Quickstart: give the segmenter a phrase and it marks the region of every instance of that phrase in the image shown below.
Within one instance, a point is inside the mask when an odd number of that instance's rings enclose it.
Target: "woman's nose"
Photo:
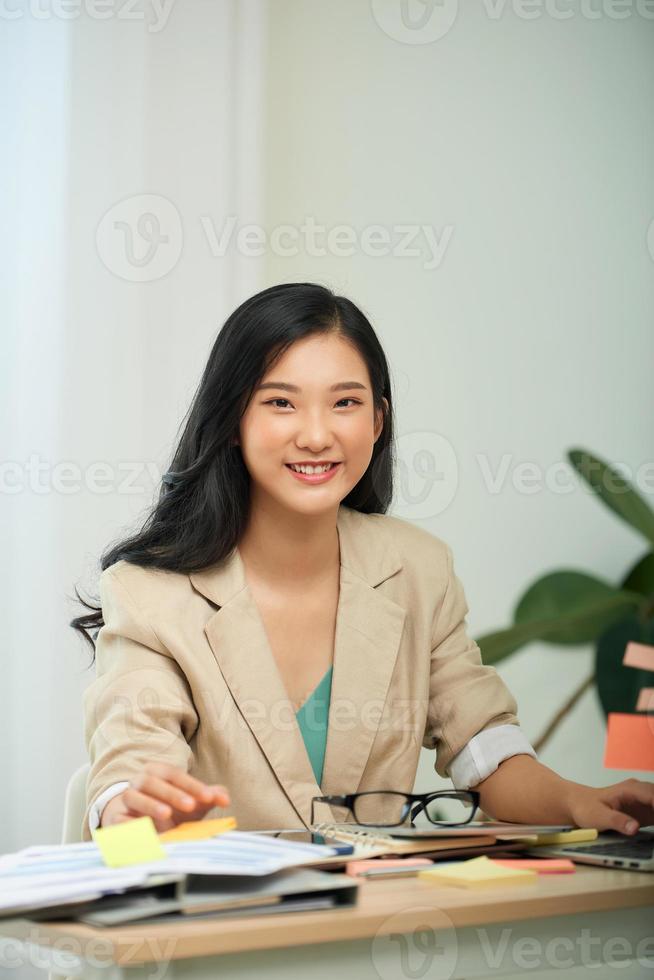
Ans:
[[[333,436],[329,424],[324,420],[317,418],[309,421],[299,428],[296,437],[296,444],[300,447],[305,447],[315,452],[319,451],[332,444],[333,440]]]

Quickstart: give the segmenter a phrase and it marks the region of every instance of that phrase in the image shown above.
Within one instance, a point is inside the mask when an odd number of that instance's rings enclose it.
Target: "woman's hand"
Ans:
[[[229,806],[230,798],[227,789],[220,785],[208,785],[193,777],[180,768],[163,763],[152,762],[146,764],[141,774],[130,781],[129,787],[109,801],[102,811],[101,826],[104,827],[147,815],[151,817],[159,834],[185,821],[202,819],[213,806]]]
[[[614,830],[629,835],[636,833],[640,826],[648,826],[654,823],[654,784],[631,778],[610,786],[597,788],[574,783],[570,792],[568,802],[571,819],[578,827],[602,830]]]

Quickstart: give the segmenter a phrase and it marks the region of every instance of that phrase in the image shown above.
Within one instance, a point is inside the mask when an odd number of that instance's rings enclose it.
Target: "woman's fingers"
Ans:
[[[200,819],[214,806],[227,806],[231,801],[226,787],[219,785],[208,785],[179,768],[158,762],[150,762],[145,765],[140,773],[131,780],[128,788],[107,803],[103,812],[103,824],[122,822],[140,816],[151,816],[159,832],[166,830],[187,819]]]
[[[151,796],[146,793],[130,787],[121,794],[123,802],[129,811],[142,815],[146,815],[155,819],[165,819],[171,816],[172,811],[170,806]]]
[[[600,817],[604,817],[604,825],[603,829],[612,829],[627,835],[635,833],[638,829],[638,823],[629,814],[605,805],[601,803]]]
[[[154,762],[147,765],[144,770],[144,776],[152,775],[179,788],[183,794],[189,795],[196,801],[210,805],[227,805],[231,802],[227,789],[223,786],[209,785],[192,776],[180,768],[161,763]]]
[[[637,822],[622,809],[620,799],[615,792],[616,787],[597,788],[580,786],[574,799],[571,810],[572,819],[576,826],[584,828],[595,828],[599,831],[606,830],[614,830],[629,835],[634,833],[638,828]]]
[[[613,796],[612,805],[625,807],[642,815],[642,821],[648,826],[654,819],[654,784],[635,779],[629,779],[612,787]]]
[[[151,816],[156,830],[159,834],[175,827],[175,822],[172,818],[153,817],[148,811],[149,807],[139,802],[138,796],[134,797],[134,808],[132,809],[125,800],[125,791],[119,795],[115,797],[104,807],[101,817],[100,826],[106,827],[124,823],[147,815]]]
[[[143,774],[132,781],[131,787],[173,808],[186,812],[196,809],[198,803],[197,799],[171,783],[157,776]],[[160,811],[161,815],[169,815],[169,809],[166,813]]]
[[[632,778],[602,789],[599,794],[602,802],[606,804],[613,814],[611,828],[629,834],[635,833],[639,826],[649,826],[654,820],[654,785]]]

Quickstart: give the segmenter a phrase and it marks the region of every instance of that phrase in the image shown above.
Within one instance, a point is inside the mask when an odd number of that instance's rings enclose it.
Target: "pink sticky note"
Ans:
[[[654,771],[654,716],[620,713],[609,713],[604,761],[604,768],[627,769]]]
[[[345,868],[345,873],[354,876],[359,875],[362,871],[392,868],[405,867],[409,869],[433,865],[433,861],[426,858],[412,858],[400,858],[396,859],[390,858],[362,859],[353,860],[346,863]]]
[[[654,712],[654,688],[642,688],[639,693],[636,708],[637,711],[649,711]]]
[[[628,642],[623,659],[623,665],[646,670],[654,672],[654,646],[646,645],[633,642]]]
[[[568,859],[547,859],[543,858],[527,859],[507,859],[493,858],[494,863],[510,868],[522,868],[534,870],[541,874],[564,873],[572,873],[576,870],[573,862]]]

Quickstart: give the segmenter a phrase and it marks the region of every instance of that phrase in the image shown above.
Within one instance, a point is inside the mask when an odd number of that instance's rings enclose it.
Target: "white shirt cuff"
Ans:
[[[129,781],[124,781],[113,784],[101,793],[92,804],[89,811],[89,828],[91,832],[100,826],[102,812],[106,804],[114,797],[129,787]]]
[[[451,761],[448,772],[456,789],[468,789],[476,785],[496,770],[502,761],[517,754],[527,754],[537,759],[536,753],[521,729],[513,723],[495,726],[477,733]]]

